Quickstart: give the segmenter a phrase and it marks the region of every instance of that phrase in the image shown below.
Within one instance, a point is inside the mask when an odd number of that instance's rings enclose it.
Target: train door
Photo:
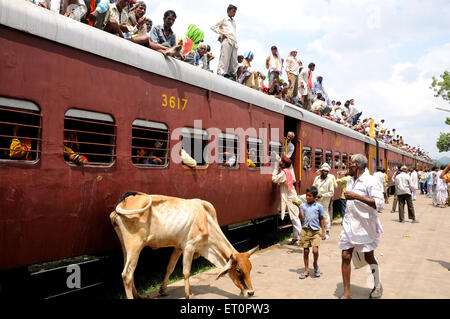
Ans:
[[[284,121],[284,138],[287,136],[288,132],[292,132],[296,135],[292,142],[295,148],[293,153],[290,159],[291,159],[295,176],[295,181],[296,179],[295,186],[298,193],[299,189],[299,186],[301,178],[301,148],[300,123],[297,119],[285,116]],[[286,144],[285,139],[283,139],[284,143],[283,147],[284,155],[286,155],[286,149],[287,145]]]

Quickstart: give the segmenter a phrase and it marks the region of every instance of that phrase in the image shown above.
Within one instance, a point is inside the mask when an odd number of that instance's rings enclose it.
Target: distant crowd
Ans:
[[[394,128],[388,130],[383,119],[377,124],[373,118],[367,117],[362,119],[362,112],[355,105],[355,99],[350,99],[344,102],[332,100],[327,93],[323,85],[324,76],[314,77],[315,64],[311,62],[306,68],[298,57],[298,50],[294,48],[290,50],[289,55],[284,59],[275,45],[271,47],[270,53],[265,60],[266,72],[253,69],[252,64],[255,54],[250,50],[238,56],[235,16],[237,11],[237,6],[229,5],[226,16],[209,28],[218,35],[221,50],[216,73],[222,76],[315,113],[328,119],[426,160],[431,160],[425,150],[407,144]],[[146,16],[147,10],[145,2],[133,0],[25,0],[73,19],[100,29],[159,52],[165,56],[170,56],[211,72],[210,63],[215,57],[211,52],[211,46],[204,43],[204,32],[194,24],[190,24],[185,35],[177,36],[172,29],[177,17],[173,10],[169,10],[164,13],[162,24],[153,25],[153,21]],[[281,77],[284,70],[288,78],[287,84]],[[268,87],[263,83],[268,77]]]

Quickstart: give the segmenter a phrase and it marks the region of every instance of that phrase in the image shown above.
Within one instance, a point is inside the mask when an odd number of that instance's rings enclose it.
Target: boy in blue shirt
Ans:
[[[309,247],[313,247],[313,254],[314,260],[313,264],[315,277],[320,277],[321,273],[317,262],[318,262],[320,239],[325,240],[326,238],[325,233],[324,220],[323,218],[324,214],[322,205],[318,204],[316,201],[318,194],[318,189],[312,185],[306,191],[306,199],[307,203],[302,204],[300,207],[300,217],[302,225],[302,230],[300,236],[300,241],[299,245],[303,248],[304,254],[305,271],[299,276],[299,279],[306,279],[309,275]]]

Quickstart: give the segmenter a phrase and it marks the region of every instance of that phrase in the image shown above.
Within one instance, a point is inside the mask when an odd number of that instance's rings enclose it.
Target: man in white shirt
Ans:
[[[330,201],[333,199],[335,186],[334,186],[333,177],[328,173],[331,171],[331,167],[326,163],[324,163],[319,170],[320,175],[316,177],[314,181],[312,186],[315,186],[318,190],[317,202],[323,206],[324,218],[326,234],[327,241],[330,237],[331,220],[329,211]]]
[[[293,98],[298,96],[298,84],[299,68],[302,64],[302,62],[296,58],[297,56],[297,49],[291,49],[290,55],[286,58],[286,71],[288,76],[289,86],[288,92],[287,94],[288,98]]]
[[[370,294],[370,298],[381,298],[383,290],[380,280],[380,274],[378,265],[374,255],[374,251],[377,247],[379,242],[379,238],[383,231],[381,224],[378,218],[378,214],[377,210],[382,210],[384,203],[384,199],[382,189],[374,177],[366,170],[367,164],[367,158],[361,154],[355,154],[350,158],[349,165],[349,172],[352,177],[348,182],[346,191],[344,194],[347,200],[346,212],[343,221],[343,228],[340,237],[339,247],[342,251],[342,272],[344,289],[344,293],[341,299],[351,299],[350,286],[351,261],[354,249],[360,253],[364,253],[364,257],[369,265],[374,277],[374,287]]]
[[[310,63],[307,68],[303,68],[301,71],[299,75],[299,87],[298,89],[299,93],[299,98],[301,98],[303,106],[305,109],[309,110],[311,109],[311,105],[310,105],[313,97],[315,93],[313,89],[312,82],[312,73],[315,69],[315,65],[314,63]]]
[[[408,208],[408,216],[412,221],[412,223],[419,223],[415,218],[415,214],[411,196],[411,192],[413,188],[410,177],[407,173],[408,169],[406,166],[401,166],[401,173],[395,177],[395,185],[398,199],[399,211],[399,222],[402,223],[404,222],[404,206],[406,201]]]
[[[287,210],[293,226],[293,238],[290,244],[294,244],[298,241],[302,226],[299,217],[299,210],[297,206],[293,202],[293,200],[297,200],[297,195],[290,170],[291,164],[291,160],[284,155],[279,162],[277,161],[274,168],[272,175],[272,182],[280,186],[281,206],[281,219],[284,219],[286,208]]]
[[[418,183],[419,183],[419,179],[417,171],[414,169],[413,169],[410,176],[411,178],[412,189],[411,190],[412,200],[415,201],[417,197],[417,189],[419,188]]]
[[[236,6],[230,4],[227,9],[227,17],[221,20],[211,27],[211,30],[216,33],[220,34],[219,40],[221,43],[221,50],[217,72],[217,74],[228,78],[237,79],[237,69],[238,65],[237,56],[237,50],[238,48],[236,34],[236,24],[234,18],[237,10]]]

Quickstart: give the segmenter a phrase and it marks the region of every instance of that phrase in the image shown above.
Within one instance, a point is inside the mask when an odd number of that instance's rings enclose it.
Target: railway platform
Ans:
[[[380,265],[381,279],[384,290],[383,299],[431,299],[450,299],[450,247],[449,243],[450,233],[450,208],[441,208],[433,207],[429,198],[420,194],[414,203],[418,224],[413,224],[408,220],[404,223],[398,223],[398,213],[390,213],[393,197],[379,216],[384,229],[376,254]],[[341,296],[343,292],[341,269],[341,252],[338,247],[339,236],[342,226],[335,220],[331,230],[331,240],[322,241],[319,251],[319,265],[323,275],[319,278],[299,279],[299,274],[304,271],[303,256],[301,247],[288,245],[288,241],[277,244],[256,253],[252,256],[252,281],[255,294],[251,299],[335,299]],[[215,268],[206,272],[191,277],[191,289],[197,299],[240,299],[239,291],[227,276],[215,281],[219,269]],[[370,268],[366,267],[356,270],[352,266],[351,281],[352,298],[357,299],[367,299],[373,286],[373,278],[370,273]],[[168,285],[168,297],[161,297],[155,292],[148,294],[147,298],[170,299],[184,299],[184,280]],[[312,254],[309,261],[312,268]]]

